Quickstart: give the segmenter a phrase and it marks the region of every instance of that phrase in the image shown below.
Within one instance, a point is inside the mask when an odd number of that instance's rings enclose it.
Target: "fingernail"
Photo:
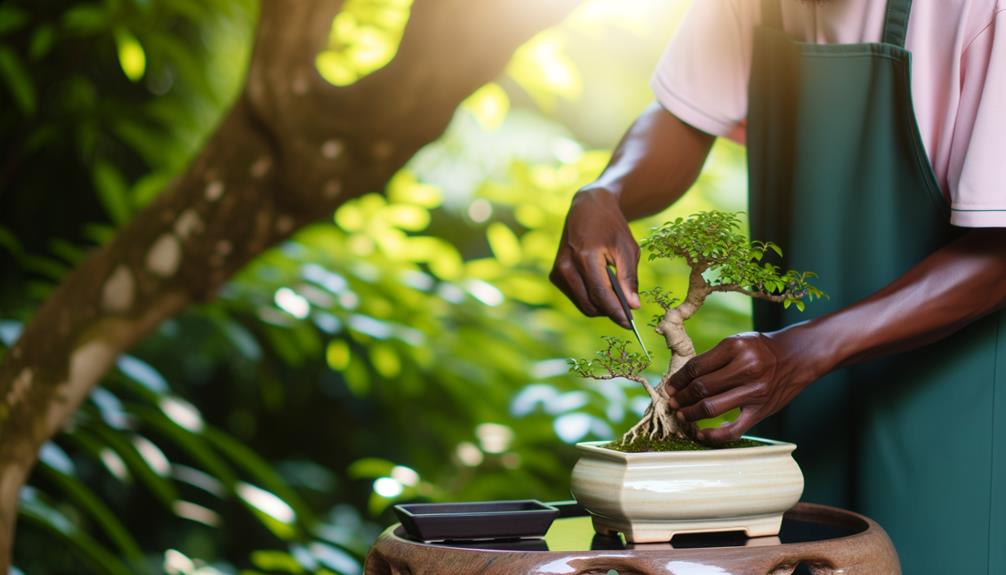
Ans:
[[[628,297],[629,303],[631,308],[638,309],[640,306],[640,300],[638,294],[634,292],[631,292]]]
[[[679,421],[684,423],[686,420],[684,415],[683,412],[679,411],[675,414],[675,416]]]
[[[680,407],[678,403],[673,397],[669,397],[667,401],[668,401],[669,406],[676,410],[680,408]]]

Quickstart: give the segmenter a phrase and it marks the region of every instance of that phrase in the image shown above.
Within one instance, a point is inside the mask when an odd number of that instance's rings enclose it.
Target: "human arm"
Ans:
[[[686,124],[656,104],[651,104],[636,120],[619,143],[608,165],[598,179],[576,193],[568,213],[550,279],[587,316],[606,315],[623,327],[629,327],[604,268],[610,263],[616,266],[618,280],[632,307],[639,307],[636,273],[640,250],[628,227],[628,221],[656,213],[670,205],[694,184],[715,138]]]
[[[858,303],[822,317],[769,333],[747,333],[727,338],[711,350],[694,358],[669,380],[674,392],[671,405],[680,409],[681,418],[690,422],[719,415],[739,406],[742,414],[736,421],[718,428],[700,431],[700,440],[718,443],[734,439],[766,417],[781,409],[808,385],[834,369],[934,343],[1006,304],[1006,228],[974,229],[935,252],[885,288]]]

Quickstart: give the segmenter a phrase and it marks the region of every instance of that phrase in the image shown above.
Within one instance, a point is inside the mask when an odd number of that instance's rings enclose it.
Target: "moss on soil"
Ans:
[[[647,438],[638,438],[626,444],[621,440],[615,441],[602,446],[607,448],[629,453],[679,451],[698,451],[763,446],[767,444],[758,441],[747,439],[742,439],[715,446],[706,445],[689,439],[668,438],[663,440],[654,440]]]

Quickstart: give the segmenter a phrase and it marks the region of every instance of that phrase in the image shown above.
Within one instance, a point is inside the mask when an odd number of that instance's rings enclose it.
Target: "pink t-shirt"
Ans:
[[[952,204],[951,224],[968,227],[1006,227],[1006,0],[914,0],[905,47],[913,53],[912,94],[921,135],[940,185]],[[669,112],[699,129],[743,143],[754,26],[761,22],[761,2],[757,0],[695,0],[655,71],[651,84],[658,100]],[[877,42],[881,38],[887,2],[883,0],[835,0],[819,3],[802,0],[781,0],[785,31],[802,41],[826,44]]]

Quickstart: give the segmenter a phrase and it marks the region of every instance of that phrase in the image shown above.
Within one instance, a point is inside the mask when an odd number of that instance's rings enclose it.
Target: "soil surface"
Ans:
[[[679,451],[696,451],[763,446],[767,444],[758,441],[747,439],[742,439],[715,446],[707,445],[689,439],[669,438],[661,440],[655,440],[647,438],[638,438],[626,444],[620,440],[603,445],[603,447],[629,453]]]

